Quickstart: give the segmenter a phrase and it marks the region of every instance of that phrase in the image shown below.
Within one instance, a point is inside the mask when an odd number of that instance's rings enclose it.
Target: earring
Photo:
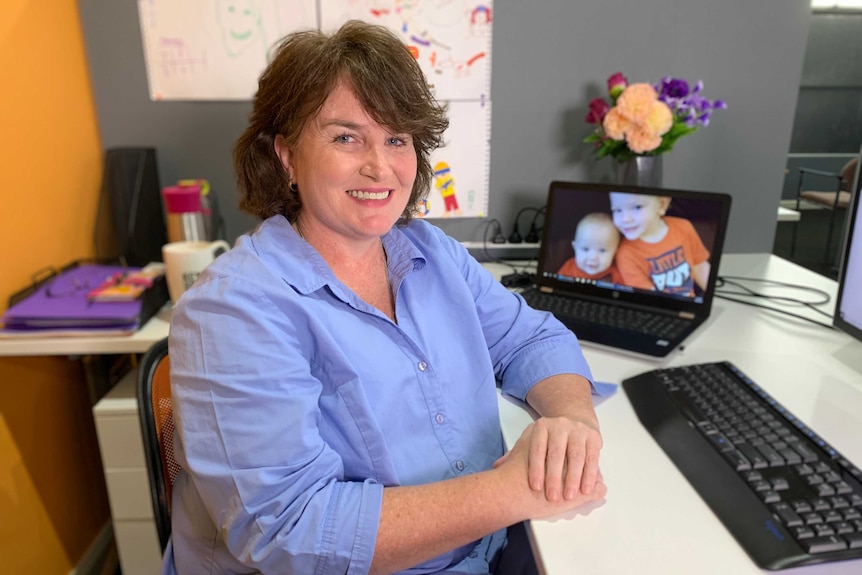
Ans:
[[[298,187],[296,181],[289,177],[288,182],[288,190],[294,193],[298,192]]]

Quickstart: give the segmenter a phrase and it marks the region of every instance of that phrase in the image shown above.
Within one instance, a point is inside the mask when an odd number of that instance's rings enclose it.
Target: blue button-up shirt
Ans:
[[[177,429],[176,456],[183,470],[174,486],[172,547],[166,555],[166,573],[289,573],[294,574],[367,573],[373,556],[384,487],[425,484],[488,469],[504,450],[497,407],[496,386],[522,400],[535,383],[554,374],[575,373],[591,378],[575,336],[550,315],[530,309],[521,298],[505,289],[458,243],[424,220],[391,230],[383,238],[396,308],[397,324],[348,290],[314,249],[298,236],[281,215],[267,220],[214,262],[175,306],[170,331],[171,380]],[[404,573],[487,573],[488,562],[504,542],[505,532],[498,532],[409,570]]]

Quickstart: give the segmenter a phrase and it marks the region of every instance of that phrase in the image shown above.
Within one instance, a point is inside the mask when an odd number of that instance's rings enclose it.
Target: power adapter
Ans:
[[[508,288],[514,288],[527,287],[533,284],[534,274],[527,272],[522,272],[520,273],[513,273],[502,276],[500,281],[502,285]]]

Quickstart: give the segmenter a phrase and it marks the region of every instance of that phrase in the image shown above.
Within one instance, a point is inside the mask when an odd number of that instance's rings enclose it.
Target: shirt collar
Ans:
[[[264,220],[250,235],[249,240],[253,249],[263,261],[280,275],[284,281],[299,293],[306,295],[326,286],[336,292],[341,292],[343,285],[335,276],[330,267],[312,246],[298,235],[285,217],[277,215]],[[395,278],[401,280],[413,271],[423,270],[428,261],[423,253],[397,225],[382,237],[383,245],[386,252],[390,274]]]

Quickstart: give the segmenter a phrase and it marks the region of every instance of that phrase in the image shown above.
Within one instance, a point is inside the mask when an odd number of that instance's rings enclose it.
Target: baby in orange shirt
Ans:
[[[574,257],[569,258],[558,270],[558,275],[615,283],[620,283],[620,278],[614,263],[614,256],[620,242],[620,235],[609,214],[597,212],[585,215],[578,223],[572,243]]]

